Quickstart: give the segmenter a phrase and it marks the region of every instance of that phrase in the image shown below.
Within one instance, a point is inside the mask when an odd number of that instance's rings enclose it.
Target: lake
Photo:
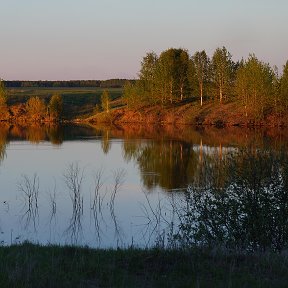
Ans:
[[[44,244],[66,244],[105,248],[128,247],[132,246],[141,247],[201,244],[214,245],[220,242],[227,246],[254,250],[260,248],[284,249],[287,243],[288,196],[287,187],[288,163],[286,155],[288,133],[284,130],[251,129],[235,127],[227,129],[189,127],[185,126],[145,127],[134,125],[127,127],[57,126],[34,126],[28,127],[12,126],[1,124],[0,129],[0,240],[3,246],[27,241]],[[258,233],[265,230],[265,234]]]

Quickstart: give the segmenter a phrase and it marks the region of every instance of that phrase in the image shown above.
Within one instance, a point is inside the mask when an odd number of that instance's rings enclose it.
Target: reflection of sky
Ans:
[[[105,183],[102,193],[103,195],[107,192],[103,205],[103,215],[107,222],[102,228],[103,235],[105,242],[104,246],[115,245],[113,225],[110,218],[109,203],[110,193],[113,183],[113,171],[124,169],[126,173],[124,185],[116,196],[115,205],[115,215],[127,238],[125,242],[131,242],[132,236],[137,240],[137,236],[141,238],[139,224],[146,220],[141,218],[142,214],[140,204],[146,201],[141,186],[137,168],[132,161],[127,163],[122,157],[122,141],[111,142],[110,153],[104,154],[101,147],[101,141],[68,141],[59,146],[53,146],[46,142],[34,144],[25,141],[17,142],[10,142],[7,148],[7,155],[0,167],[0,181],[1,185],[0,200],[0,228],[2,232],[0,240],[8,244],[20,235],[20,240],[29,239],[33,241],[44,243],[53,242],[70,243],[69,237],[64,232],[67,227],[72,214],[72,204],[63,176],[69,164],[77,162],[84,171],[85,176],[83,182],[84,212],[81,217],[83,226],[84,236],[82,244],[97,246],[93,229],[93,219],[90,214],[90,201],[93,190],[93,173],[99,169],[103,169],[103,179]],[[26,219],[23,196],[17,187],[17,183],[21,182],[22,175],[26,175],[31,179],[35,172],[39,178],[40,185],[39,200],[39,218],[36,222],[38,229],[36,234],[32,222],[24,229]],[[56,217],[51,220],[54,224],[50,227],[49,220],[52,209],[49,194],[53,193],[56,182],[56,200],[57,206]],[[157,200],[156,194],[150,198]]]

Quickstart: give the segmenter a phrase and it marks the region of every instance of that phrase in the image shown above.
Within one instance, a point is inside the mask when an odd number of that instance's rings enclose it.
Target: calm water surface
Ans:
[[[65,127],[32,127],[28,128],[0,126],[0,241],[4,245],[22,242],[26,240],[43,244],[64,244],[87,245],[91,247],[126,247],[132,245],[144,247],[164,243],[172,234],[173,225],[179,225],[179,211],[176,207],[185,197],[185,192],[195,188],[213,186],[223,189],[233,182],[229,175],[232,166],[227,167],[227,163],[237,162],[238,167],[249,161],[243,155],[239,158],[238,151],[249,148],[250,153],[260,155],[257,151],[281,151],[286,144],[286,131],[279,131],[249,130],[244,128],[199,130],[186,127],[177,128],[169,127],[148,128],[134,127],[125,128]]]

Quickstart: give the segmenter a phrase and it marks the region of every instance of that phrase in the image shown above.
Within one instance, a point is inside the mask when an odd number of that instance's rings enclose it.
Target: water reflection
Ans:
[[[170,140],[156,140],[154,141],[148,142],[144,145],[138,145],[136,149],[130,144],[126,142],[123,143],[125,153],[127,153],[126,159],[133,159],[137,164],[141,172],[141,177],[145,188],[149,190],[157,186],[159,186],[167,190],[170,190],[178,188],[184,188],[189,183],[189,179],[193,177],[195,164],[194,165],[197,152],[193,151],[193,146],[188,143]]]
[[[127,162],[131,161],[135,163],[139,169],[143,185],[148,190],[159,187],[167,191],[175,191],[186,187],[189,183],[193,182],[202,175],[208,175],[209,172],[203,162],[210,162],[210,167],[217,164],[213,162],[218,161],[221,166],[228,152],[235,147],[256,147],[261,148],[270,147],[276,150],[283,149],[288,141],[288,134],[286,130],[264,129],[255,130],[251,129],[233,127],[225,129],[207,128],[197,128],[182,126],[178,127],[168,126],[147,127],[131,125],[122,127],[62,126],[51,124],[48,125],[34,125],[26,127],[18,125],[12,126],[6,125],[0,125],[0,161],[4,159],[9,140],[20,139],[24,139],[34,143],[39,143],[42,141],[49,141],[54,145],[61,145],[63,141],[75,139],[100,139],[103,153],[107,155],[110,151],[112,142],[116,139],[122,139],[122,156]]]
[[[111,143],[109,137],[110,139],[109,134],[109,130],[107,130],[103,132],[101,139],[101,145],[103,153],[106,154],[108,153],[111,147]]]
[[[109,205],[110,214],[114,228],[114,236],[117,241],[117,247],[119,242],[123,242],[123,240],[124,234],[118,221],[117,216],[115,212],[115,201],[116,197],[124,182],[125,174],[126,174],[124,170],[122,169],[113,172],[113,185],[111,191]]]
[[[48,238],[54,243],[61,242],[64,234],[68,243],[81,245],[90,237],[88,243],[100,247],[117,242],[117,246],[127,244],[127,234],[132,240],[132,244],[138,245],[136,236],[148,246],[156,242],[158,246],[196,245],[223,246],[230,249],[249,250],[282,250],[288,247],[288,162],[286,150],[288,133],[281,130],[278,134],[269,130],[251,130],[242,128],[218,129],[195,129],[184,127],[159,127],[146,129],[139,127],[97,127],[41,126],[25,127],[0,125],[0,155],[3,163],[7,163],[0,175],[5,187],[0,195],[2,203],[0,211],[1,218],[20,214],[23,234],[12,240],[11,244],[19,240],[29,230],[35,233],[49,225],[50,230],[42,233],[51,233],[41,242],[46,244]],[[37,149],[38,157],[34,157],[34,149],[7,150],[14,140],[25,139],[40,146],[43,141],[58,145],[67,140],[62,149]],[[13,183],[20,179],[17,192],[21,195],[22,210],[18,212],[15,202],[16,197],[12,196],[14,187],[7,189],[6,177]],[[20,176],[27,167],[16,165],[19,157],[29,166],[31,158],[39,160],[34,162],[32,177]],[[39,174],[44,182],[43,188],[47,199],[38,204],[40,179]],[[1,230],[7,235],[12,228],[1,225]],[[132,215],[122,218],[126,212],[137,206]],[[100,168],[103,163],[107,165],[109,177],[105,176],[104,169]],[[130,172],[125,175],[121,167],[129,167]],[[75,162],[63,168],[71,159],[85,162]],[[127,177],[128,185],[121,189],[123,182]],[[51,177],[54,182],[54,189],[50,190]],[[16,168],[17,173],[15,177],[9,178]],[[55,172],[55,180],[51,174]],[[80,139],[85,141],[70,141]],[[6,168],[8,172],[3,176]],[[58,195],[57,190],[63,193]]]
[[[123,157],[127,162],[132,161],[136,163],[139,169],[144,187],[148,190],[159,187],[167,191],[175,191],[187,187],[188,184],[194,182],[196,178],[209,174],[209,165],[203,165],[203,162],[210,162],[210,166],[219,165],[219,169],[221,170],[227,155],[238,147],[257,147],[259,148],[272,147],[277,150],[282,149],[286,146],[287,135],[284,130],[279,130],[277,134],[274,130],[257,130],[241,128],[217,129],[215,128],[203,129],[187,127],[176,127],[170,126],[147,128],[130,126],[114,129],[105,127],[99,130],[103,134],[102,142],[103,152],[107,154],[108,140],[109,135],[111,142],[115,137],[123,139],[122,149],[123,153]],[[221,181],[221,175],[217,181]]]
[[[56,181],[55,180],[53,192],[49,191],[48,194],[50,206],[50,210],[49,223],[46,224],[49,225],[49,243],[50,241],[51,243],[54,238],[55,231],[58,223],[57,222],[57,200],[58,202],[57,196]]]
[[[47,131],[48,137],[51,143],[55,145],[59,145],[62,144],[63,140],[64,140],[63,129],[61,126],[57,125],[52,125],[51,127],[50,125],[48,132]]]
[[[6,153],[6,148],[8,140],[7,138],[8,136],[9,130],[9,126],[5,125],[0,125],[0,163],[2,162],[5,157]]]
[[[63,134],[64,128],[58,125],[54,124],[41,125],[36,123],[28,126],[15,125],[1,124],[0,127],[0,150],[2,146],[2,143],[6,143],[8,140],[26,140],[32,143],[39,143],[42,141],[49,141],[53,144],[58,145],[62,144],[63,140]]]
[[[37,233],[37,228],[39,224],[39,212],[38,208],[39,188],[39,177],[35,174],[30,178],[26,175],[22,175],[22,179],[21,180],[18,184],[18,189],[21,195],[23,203],[22,211],[20,220],[23,224],[26,231],[30,226],[32,224],[35,233]]]
[[[83,234],[82,222],[84,205],[83,204],[83,197],[82,185],[84,174],[84,169],[81,169],[78,163],[71,163],[67,168],[64,174],[65,182],[69,191],[70,198],[72,202],[72,215],[70,219],[69,224],[65,234],[70,235],[71,243],[78,244],[78,240],[82,238]]]
[[[105,193],[104,196],[102,190],[104,184],[103,179],[103,174],[104,172],[102,168],[93,174],[94,186],[93,192],[90,198],[90,212],[91,210],[90,218],[92,219],[94,226],[96,238],[96,241],[99,245],[101,242],[101,237],[103,233],[102,228],[101,222],[102,222],[107,226],[104,220],[103,214],[102,212],[103,202],[105,197]]]

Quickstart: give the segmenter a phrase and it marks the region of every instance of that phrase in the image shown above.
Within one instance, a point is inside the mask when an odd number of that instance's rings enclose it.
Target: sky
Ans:
[[[62,80],[128,78],[132,79],[137,78],[142,59],[147,52],[153,51],[158,54],[169,48],[186,48],[192,56],[196,51],[205,50],[211,58],[217,47],[225,46],[232,55],[235,61],[248,57],[249,53],[254,53],[260,60],[278,66],[280,72],[288,59],[288,0],[282,0],[48,0],[0,0],[0,78],[7,80]]]

